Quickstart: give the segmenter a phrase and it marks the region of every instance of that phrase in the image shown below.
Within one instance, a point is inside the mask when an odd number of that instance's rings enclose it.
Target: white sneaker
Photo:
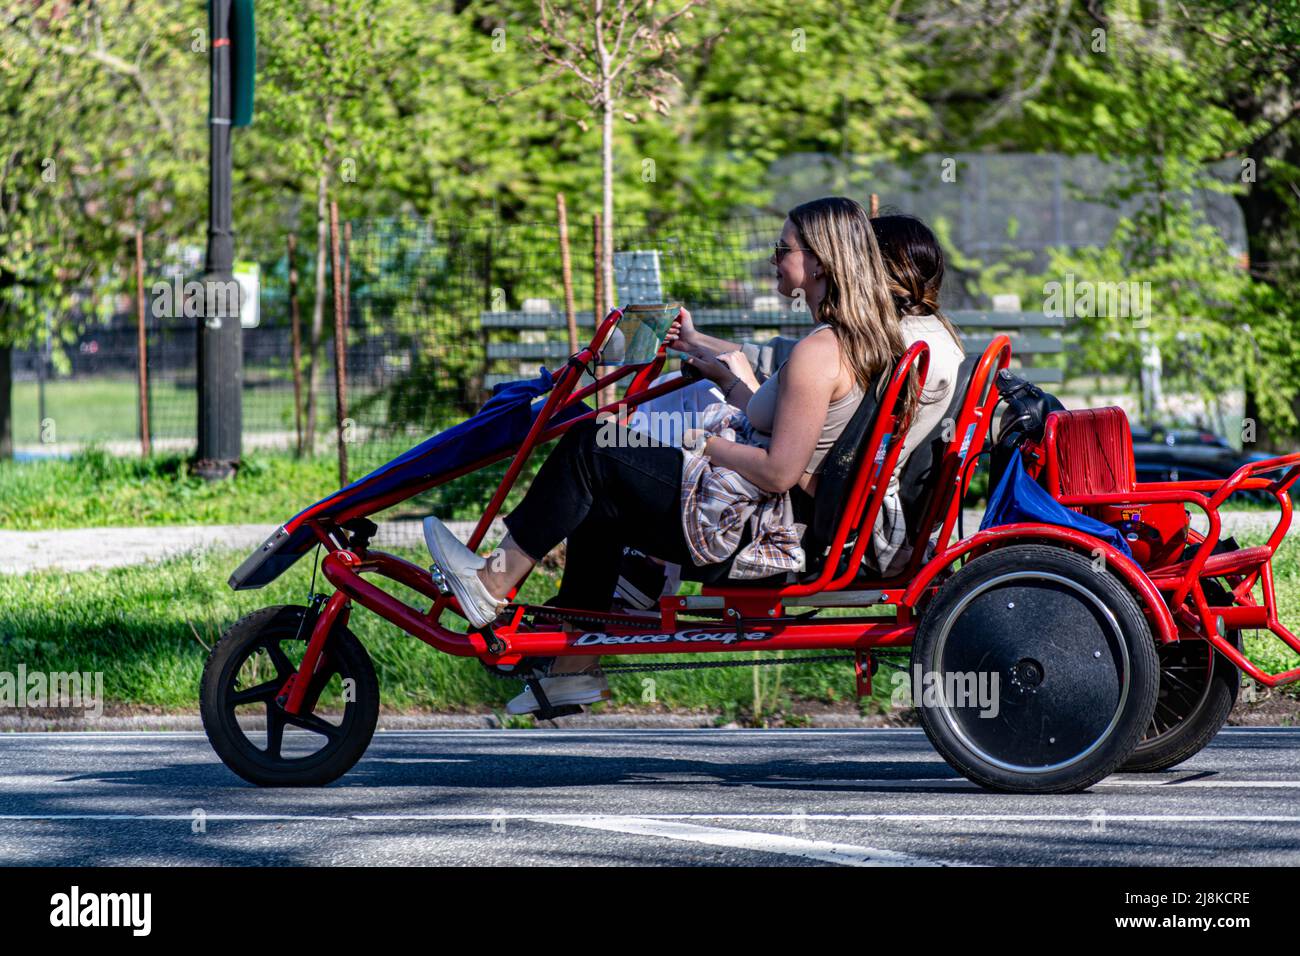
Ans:
[[[494,598],[482,583],[475,572],[486,564],[486,559],[474,553],[449,530],[437,517],[429,516],[423,522],[425,542],[436,565],[470,623],[476,628],[484,627],[493,621],[507,602]]]
[[[574,674],[564,674],[540,679],[542,690],[552,706],[576,704],[588,704],[610,699],[611,695],[608,683],[602,671],[596,670]],[[534,712],[541,708],[530,687],[508,702],[505,709],[508,714],[520,715]]]

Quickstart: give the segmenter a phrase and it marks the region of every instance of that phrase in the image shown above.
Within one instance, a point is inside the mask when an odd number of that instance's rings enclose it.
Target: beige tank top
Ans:
[[[852,390],[828,406],[827,416],[813,454],[804,471],[809,474],[817,474],[824,459],[856,411],[865,394],[855,380]],[[760,385],[760,389],[750,398],[745,414],[765,446],[770,441],[779,389],[780,368]],[[808,335],[831,327],[823,323],[811,330]]]

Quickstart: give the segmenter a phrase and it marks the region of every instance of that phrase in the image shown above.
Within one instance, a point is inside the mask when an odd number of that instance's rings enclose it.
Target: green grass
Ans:
[[[66,459],[44,459],[24,462],[0,461],[0,528],[7,530],[44,530],[68,528],[247,523],[277,525],[338,488],[337,461],[331,454],[300,460],[287,453],[255,453],[244,456],[242,468],[232,480],[210,484],[193,475],[188,458],[177,454],[155,455],[148,459],[112,456],[94,447]],[[390,514],[437,515],[446,519],[478,519],[502,479],[508,463],[500,462],[401,504]],[[406,449],[404,444],[381,448],[354,446],[351,475],[355,478]],[[519,500],[546,454],[545,448],[532,456],[506,502],[507,511]]]
[[[337,488],[337,464],[330,457],[301,462],[287,456],[248,456],[234,480],[209,484],[192,474],[186,459],[173,454],[146,459],[118,458],[93,449],[67,460],[55,459],[17,463],[0,461],[0,526],[10,531],[107,526],[250,523],[278,524]]]
[[[15,672],[21,662],[29,671],[102,672],[108,702],[193,710],[206,651],[223,630],[243,615],[269,604],[304,603],[311,573],[308,559],[262,591],[230,592],[224,581],[243,554],[207,553],[151,565],[78,573],[44,572],[0,579],[0,671]],[[763,713],[791,712],[798,700],[839,701],[853,698],[853,669],[847,664],[819,664],[795,668],[763,668],[756,683],[753,668],[668,672],[645,675],[612,675],[613,703],[659,710],[665,707],[705,710],[741,720],[752,714],[756,685]],[[393,709],[499,709],[520,687],[517,681],[497,679],[475,662],[439,653],[363,609],[356,609],[349,624],[374,659],[386,707]],[[524,587],[524,600],[542,601],[554,594],[556,577],[538,568]],[[891,687],[886,672],[878,675],[875,708],[887,706]],[[394,585],[392,591],[420,605],[420,600]],[[412,551],[405,556],[424,564],[428,556]],[[711,654],[671,659],[719,659]]]
[[[135,378],[52,379],[46,383],[45,414],[53,423],[53,433],[46,435],[47,442],[81,442],[135,440],[139,439],[137,386]],[[172,381],[151,382],[151,432],[154,438],[194,438],[197,396],[193,387],[181,387]],[[243,391],[243,415],[247,431],[294,431],[292,388],[264,388],[248,386]],[[42,442],[37,381],[21,381],[13,384],[13,424],[15,445],[34,445]],[[321,411],[327,428],[333,420],[332,396]]]

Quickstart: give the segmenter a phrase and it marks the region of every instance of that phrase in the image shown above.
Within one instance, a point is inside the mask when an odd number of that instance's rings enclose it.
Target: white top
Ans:
[[[909,428],[899,460],[899,468],[894,477],[895,484],[903,463],[919,443],[941,425],[950,403],[957,374],[965,355],[936,315],[903,317],[899,322],[907,348],[919,340],[924,340],[929,348],[929,365],[920,403],[915,412],[913,421]]]

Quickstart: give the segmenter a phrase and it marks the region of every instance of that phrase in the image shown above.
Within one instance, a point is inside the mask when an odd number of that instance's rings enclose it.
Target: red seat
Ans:
[[[1120,493],[1133,491],[1137,482],[1130,427],[1125,411],[1116,405],[1109,407],[1051,412],[1046,421],[1043,444],[1046,454],[1047,490],[1055,496]]]

